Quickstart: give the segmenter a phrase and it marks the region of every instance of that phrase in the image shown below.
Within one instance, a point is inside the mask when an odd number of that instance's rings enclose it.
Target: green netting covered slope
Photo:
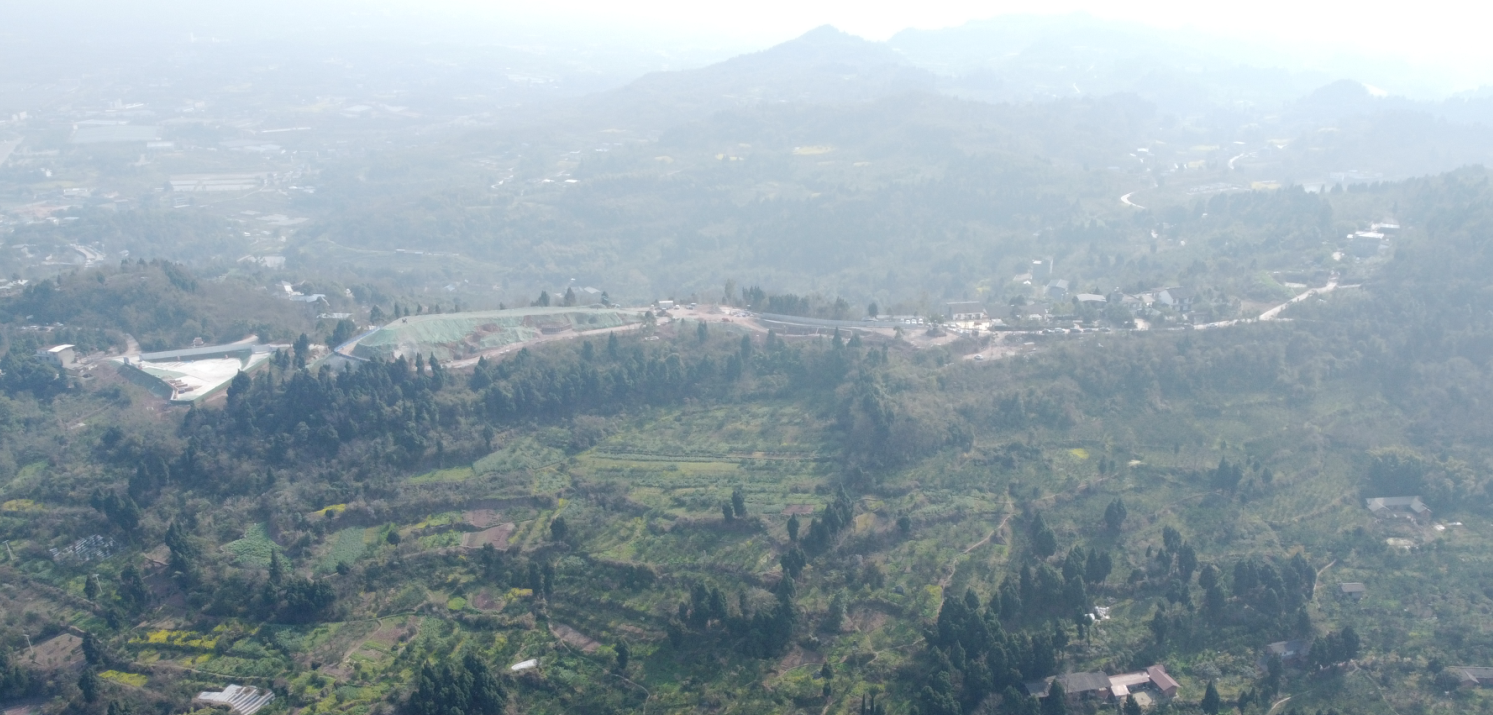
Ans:
[[[615,328],[638,322],[642,318],[639,312],[610,309],[537,307],[506,310],[412,316],[398,319],[359,341],[352,351],[355,356],[367,359],[392,359],[398,356],[427,355],[445,361],[471,357],[486,351],[537,338],[547,334]]]

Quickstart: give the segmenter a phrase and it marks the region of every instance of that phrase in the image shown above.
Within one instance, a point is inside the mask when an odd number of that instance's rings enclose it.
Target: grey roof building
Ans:
[[[971,301],[950,302],[945,305],[948,319],[952,321],[975,320],[980,320],[988,317],[986,310],[982,303]]]
[[[1103,672],[1081,672],[1079,673],[1069,673],[1057,676],[1057,680],[1061,683],[1067,696],[1078,697],[1090,695],[1106,695],[1110,688],[1110,678]]]
[[[1428,516],[1431,510],[1421,500],[1419,496],[1403,496],[1399,497],[1383,497],[1366,499],[1366,506],[1375,516]]]
[[[1473,687],[1493,685],[1493,668],[1487,667],[1465,666],[1458,666],[1450,669],[1459,677],[1459,687]]]

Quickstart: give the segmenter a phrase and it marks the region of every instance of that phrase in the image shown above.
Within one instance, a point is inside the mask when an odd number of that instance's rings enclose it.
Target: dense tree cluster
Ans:
[[[13,661],[11,654],[0,648],[0,699],[8,700],[21,698],[33,694],[41,684],[33,674]]]
[[[697,584],[691,590],[690,600],[679,604],[676,618],[669,622],[667,630],[670,641],[677,648],[691,648],[714,642],[724,642],[748,657],[766,658],[781,655],[789,644],[800,621],[800,616],[795,600],[797,591],[793,578],[785,574],[773,588],[774,598],[770,605],[756,606],[744,591],[740,592],[733,607],[720,589]]]
[[[934,631],[925,636],[928,644],[925,658],[928,670],[918,700],[921,715],[960,715],[971,710],[991,694],[1003,694],[1009,705],[1029,711],[1034,710],[1035,704],[1022,688],[1023,684],[1056,673],[1063,648],[1068,644],[1068,634],[1055,621],[1050,633],[1014,634],[1007,632],[1001,622],[1004,600],[983,604],[971,590],[961,598],[948,597],[943,601]]]
[[[411,692],[402,708],[403,715],[501,715],[508,701],[507,689],[502,682],[478,656],[467,652],[457,663],[454,657],[437,663],[426,663],[422,665]]]
[[[73,342],[84,350],[123,347],[123,333],[133,335],[145,350],[163,350],[189,345],[198,337],[209,343],[236,340],[253,333],[266,340],[289,338],[289,327],[306,325],[306,319],[293,304],[243,285],[199,281],[186,267],[167,261],[126,261],[117,268],[96,268],[85,274],[73,274],[32,282],[18,297],[0,302],[0,323],[49,325],[58,323],[67,327],[56,335],[54,343]]]

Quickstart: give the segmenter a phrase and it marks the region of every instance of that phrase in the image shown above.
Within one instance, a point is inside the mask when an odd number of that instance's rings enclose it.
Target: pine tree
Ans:
[[[1155,639],[1156,645],[1164,645],[1168,634],[1169,626],[1167,619],[1161,607],[1159,605],[1154,616],[1149,625]]]
[[[787,524],[787,531],[790,542],[797,543],[800,529],[800,523],[797,514],[791,514]]]
[[[1055,533],[1046,525],[1039,512],[1034,517],[1031,527],[1032,549],[1034,554],[1039,558],[1045,559],[1056,552],[1057,546]]]
[[[1110,531],[1118,533],[1121,529],[1124,522],[1127,516],[1127,511],[1121,498],[1115,498],[1106,509],[1104,516],[1105,522]]]
[[[81,644],[81,649],[88,665],[93,666],[98,666],[103,665],[106,660],[102,649],[95,636],[91,633],[85,633],[84,637]]]
[[[82,695],[85,702],[90,703],[96,702],[99,694],[99,684],[97,676],[92,666],[83,669],[77,682],[78,689]]]
[[[1215,682],[1210,680],[1200,704],[1201,709],[1208,715],[1216,715],[1221,710],[1222,704],[1221,698],[1216,688]]]
[[[1041,715],[1068,715],[1066,691],[1059,681],[1055,680],[1051,684],[1048,694],[1041,702]]]
[[[731,502],[735,516],[739,518],[747,516],[744,493],[742,488],[738,486],[733,491],[731,497]]]
[[[846,612],[845,600],[843,594],[837,592],[832,599],[824,621],[822,625],[823,630],[832,633],[837,633],[841,630]]]
[[[625,642],[619,642],[616,647],[616,655],[615,670],[620,673],[626,671],[630,658],[630,649]]]

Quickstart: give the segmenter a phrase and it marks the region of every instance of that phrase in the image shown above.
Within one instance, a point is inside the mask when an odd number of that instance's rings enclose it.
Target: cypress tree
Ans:
[[[1222,704],[1221,698],[1216,688],[1215,682],[1210,680],[1200,704],[1201,709],[1208,715],[1217,715],[1221,708]]]

